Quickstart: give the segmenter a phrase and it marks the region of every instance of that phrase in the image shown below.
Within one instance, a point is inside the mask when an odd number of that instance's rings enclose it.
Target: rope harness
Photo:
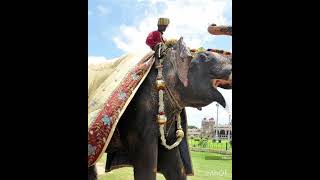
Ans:
[[[165,55],[167,49],[165,45],[161,43],[157,45],[156,54],[156,58],[157,62],[156,67],[158,69],[158,73],[156,81],[156,85],[159,95],[159,106],[157,118],[157,122],[159,125],[160,136],[161,142],[162,145],[169,150],[170,150],[178,146],[182,140],[184,136],[184,133],[181,124],[181,119],[180,114],[183,108],[178,103],[169,89],[166,85],[166,84],[163,78],[163,61],[164,53]],[[165,126],[167,122],[167,118],[164,109],[164,94],[167,94],[170,101],[178,107],[178,113],[175,115],[174,120],[176,120],[177,126],[176,135],[177,139],[176,140],[172,145],[168,145],[166,141],[165,134]],[[170,130],[172,123],[171,124],[169,130]]]

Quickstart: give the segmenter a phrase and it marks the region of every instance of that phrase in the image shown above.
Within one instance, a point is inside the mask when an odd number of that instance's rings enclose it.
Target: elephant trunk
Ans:
[[[215,71],[216,76],[217,74],[217,78],[213,80],[213,86],[216,87],[220,87],[226,89],[231,89],[232,87],[232,60],[231,56],[229,57],[224,56],[220,55],[218,57],[218,55],[216,56],[219,61],[216,61],[220,63],[220,67],[216,70]]]
[[[213,24],[208,27],[208,32],[213,35],[227,35],[232,36],[232,26],[218,26],[215,24]]]

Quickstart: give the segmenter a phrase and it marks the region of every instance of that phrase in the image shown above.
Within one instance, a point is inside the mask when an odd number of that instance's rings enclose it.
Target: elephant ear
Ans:
[[[183,40],[183,37],[181,37],[177,42],[177,43],[173,48],[172,52],[171,53],[171,57],[169,58],[172,63],[174,67],[175,72],[177,73],[178,77],[180,80],[184,85],[186,88],[188,85],[188,80],[187,75],[188,77],[188,72],[192,58],[191,52],[190,51]]]

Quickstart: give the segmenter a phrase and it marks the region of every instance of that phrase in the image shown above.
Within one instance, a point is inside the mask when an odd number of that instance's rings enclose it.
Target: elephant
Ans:
[[[149,73],[121,117],[117,126],[117,130],[113,136],[109,145],[106,151],[108,158],[112,158],[112,154],[121,153],[125,154],[126,159],[126,163],[133,167],[134,177],[135,180],[155,180],[157,172],[162,173],[167,180],[185,180],[187,177],[185,166],[178,147],[169,150],[162,146],[160,142],[159,126],[156,120],[159,104],[159,98],[158,91],[155,85],[158,71],[155,67],[152,67]],[[198,52],[192,55],[181,37],[173,47],[166,49],[163,59],[163,77],[167,87],[171,93],[164,94],[164,110],[168,119],[166,129],[167,144],[172,144],[176,138],[175,126],[168,126],[174,122],[177,114],[180,114],[184,120],[186,115],[184,109],[186,107],[200,108],[208,105],[215,101],[225,108],[226,104],[224,97],[216,88],[232,89],[232,59],[231,57],[208,51]],[[88,168],[88,176],[89,180],[97,180],[97,173],[95,165]]]

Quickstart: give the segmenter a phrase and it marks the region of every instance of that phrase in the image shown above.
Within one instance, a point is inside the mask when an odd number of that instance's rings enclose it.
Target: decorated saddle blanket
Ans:
[[[114,59],[104,63],[94,64],[88,66],[88,167],[94,165],[101,157],[108,145],[120,118],[123,113],[150,70],[155,60],[153,51],[148,53],[142,52],[130,53],[119,58]]]

